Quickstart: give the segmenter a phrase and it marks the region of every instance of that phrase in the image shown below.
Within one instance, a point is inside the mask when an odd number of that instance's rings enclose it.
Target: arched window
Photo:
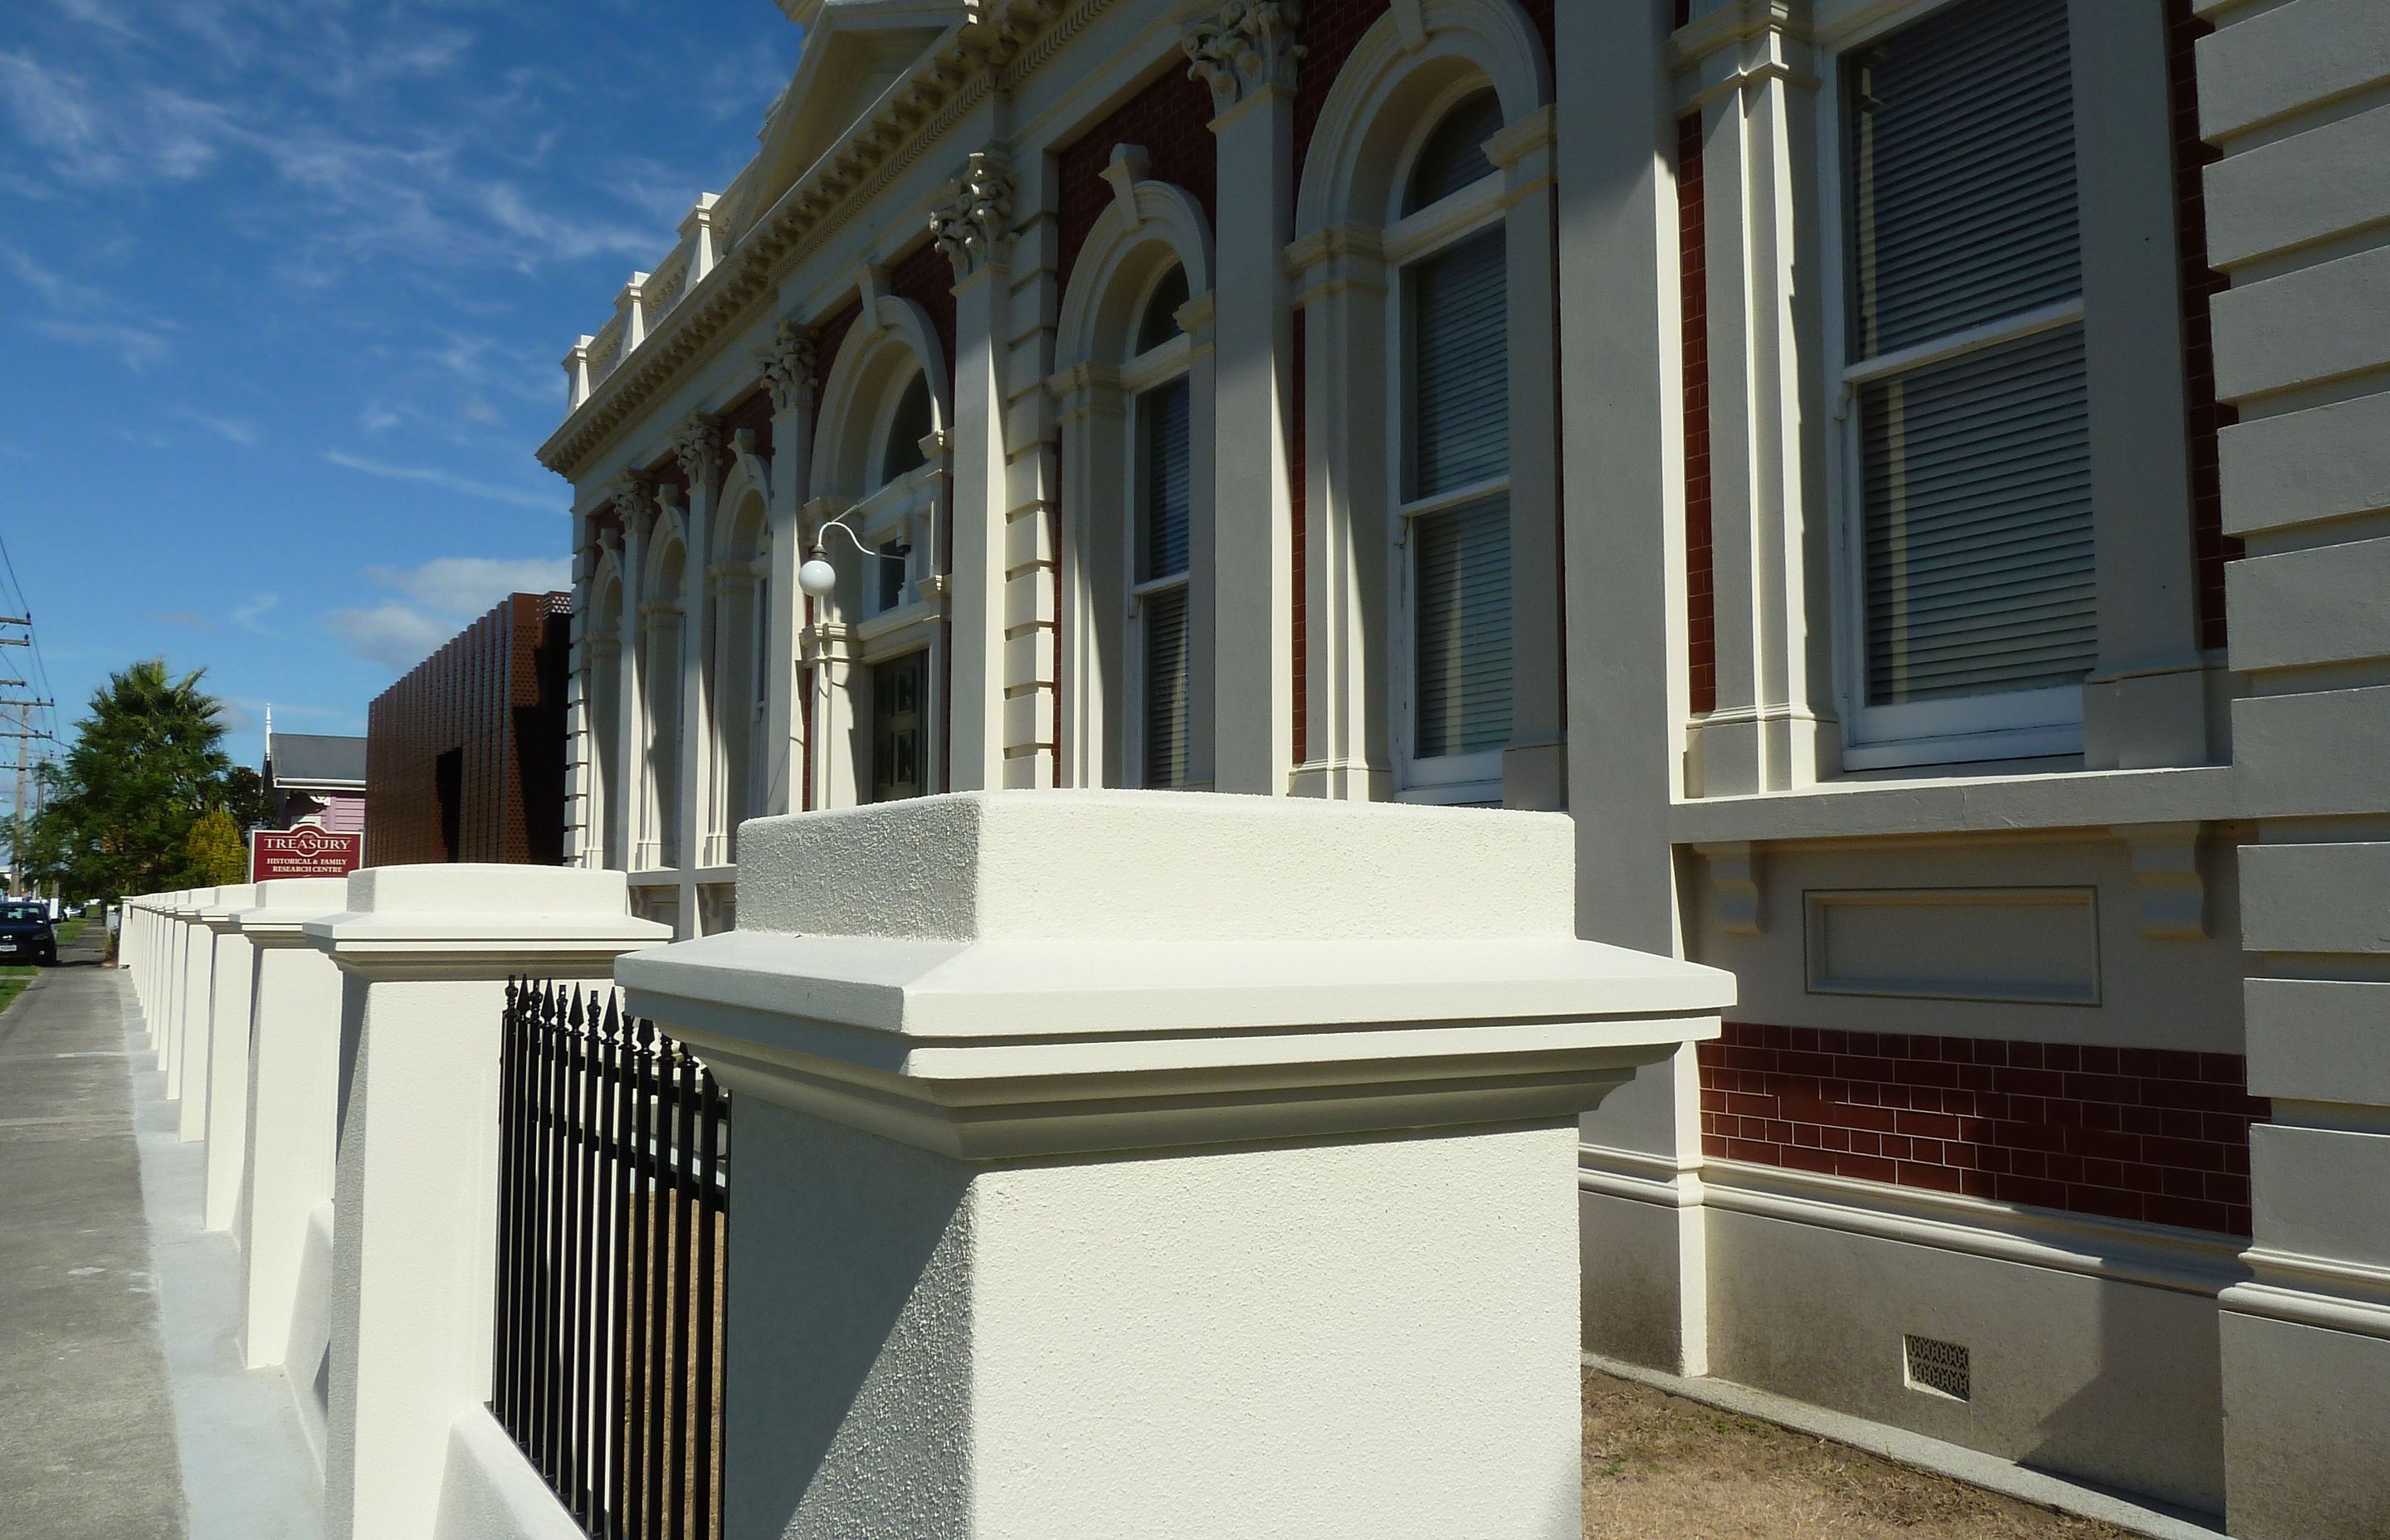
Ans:
[[[707,867],[735,861],[737,828],[767,805],[766,773],[763,753],[769,700],[767,554],[768,520],[762,490],[740,469],[726,485],[716,536],[716,558],[709,569],[713,588],[711,653],[705,676],[709,692],[707,716],[714,737],[709,768],[706,836],[698,864]]]
[[[1060,785],[1203,789],[1213,783],[1214,584],[1213,501],[1214,438],[1212,231],[1201,205],[1181,187],[1142,178],[1097,220],[1065,285],[1057,335],[1057,371],[1048,382],[1060,422],[1058,681],[1060,751],[1056,778]]]
[[[900,396],[883,434],[877,485],[884,485],[926,464],[929,458],[919,445],[935,429],[932,394],[926,372],[917,370]]]
[[[1472,94],[1447,111],[1419,151],[1407,180],[1403,214],[1413,214],[1473,186],[1496,171],[1484,149],[1485,139],[1504,124],[1498,96],[1489,88]]]
[[[621,764],[623,714],[621,634],[623,590],[620,573],[610,554],[602,558],[585,635],[591,661],[584,724],[594,772],[584,824],[595,843],[598,865],[607,869],[625,869],[625,853],[617,809],[624,805]]]
[[[1509,296],[1498,178],[1482,147],[1501,118],[1493,92],[1481,89],[1451,106],[1423,138],[1405,180],[1404,216],[1388,233],[1388,250],[1400,263],[1394,356],[1402,361],[1393,471],[1398,515],[1394,528],[1399,638],[1395,752],[1401,787],[1428,794],[1499,799],[1500,753],[1511,735],[1511,678]]]
[[[821,540],[840,580],[832,593],[813,601],[797,642],[806,665],[800,684],[813,806],[840,807],[934,792],[944,780],[939,705],[944,687],[946,597],[936,577],[949,457],[943,445],[948,391],[942,354],[928,315],[910,301],[883,296],[849,332],[825,379],[806,507],[800,519],[801,548],[810,546],[831,520],[854,536],[835,533]]]
[[[685,580],[687,555],[677,520],[669,504],[656,529],[657,550],[649,567],[648,597],[643,603],[638,677],[646,696],[647,737],[639,830],[634,855],[634,869],[657,871],[680,866],[680,810],[683,677],[686,639]]]
[[[1171,789],[1187,784],[1189,765],[1190,626],[1189,562],[1191,530],[1191,391],[1184,338],[1176,315],[1189,297],[1184,268],[1175,264],[1160,277],[1146,302],[1135,334],[1137,353],[1124,368],[1124,382],[1134,393],[1131,457],[1134,495],[1131,500],[1129,619],[1134,700],[1126,756],[1134,785]]]

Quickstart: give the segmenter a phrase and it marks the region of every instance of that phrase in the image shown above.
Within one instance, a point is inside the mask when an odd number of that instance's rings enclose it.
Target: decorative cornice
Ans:
[[[1263,88],[1292,92],[1297,66],[1307,49],[1294,38],[1303,19],[1302,0],[1232,0],[1211,17],[1185,25],[1180,41],[1190,61],[1189,76],[1210,85],[1216,112],[1224,113]]]
[[[675,433],[674,448],[680,468],[693,489],[711,492],[726,465],[719,419],[708,413],[692,413]]]
[[[811,402],[817,363],[816,333],[790,317],[779,320],[770,339],[754,352],[777,413],[784,413]]]
[[[885,94],[878,112],[851,125],[838,147],[739,233],[734,248],[664,317],[646,344],[628,353],[537,451],[542,464],[571,479],[598,447],[737,321],[783,274],[853,218],[993,94],[1035,71],[1119,0],[989,0],[974,18],[956,28],[917,65],[905,87]]]
[[[1014,176],[996,152],[982,150],[970,154],[963,173],[955,185],[955,196],[930,214],[930,228],[940,250],[947,256],[959,280],[994,264],[998,266],[1004,242],[1009,239]]]

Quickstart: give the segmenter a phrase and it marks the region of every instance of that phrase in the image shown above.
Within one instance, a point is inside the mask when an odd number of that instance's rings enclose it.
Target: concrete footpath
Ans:
[[[96,966],[97,926],[0,1017],[0,1474],[1,1532],[25,1540],[314,1540],[322,1534],[316,1474],[285,1382],[277,1372],[240,1369],[234,1338],[239,1257],[230,1237],[199,1229],[203,1145],[181,1143],[123,974]]]

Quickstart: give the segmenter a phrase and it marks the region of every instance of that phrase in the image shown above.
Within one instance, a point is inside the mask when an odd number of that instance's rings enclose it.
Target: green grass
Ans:
[[[56,928],[57,939],[62,946],[77,940],[88,921],[84,918],[77,918],[61,921]]]
[[[40,969],[31,966],[0,966],[0,1010],[5,1010],[39,974]]]

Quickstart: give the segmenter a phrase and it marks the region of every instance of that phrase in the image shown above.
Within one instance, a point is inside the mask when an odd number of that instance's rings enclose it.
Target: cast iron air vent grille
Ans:
[[[1960,1344],[1915,1335],[1904,1335],[1906,1381],[1909,1388],[1963,1402],[1971,1400],[1970,1350]]]

